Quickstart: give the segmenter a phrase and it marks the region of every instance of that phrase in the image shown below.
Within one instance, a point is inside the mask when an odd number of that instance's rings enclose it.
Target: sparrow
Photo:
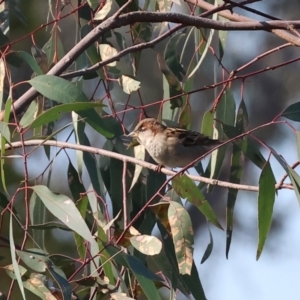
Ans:
[[[197,132],[178,128],[168,127],[160,123],[153,118],[146,118],[138,123],[134,130],[127,135],[137,140],[139,144],[145,147],[150,156],[159,164],[160,168],[163,166],[174,168],[178,167],[182,168],[204,155],[205,153],[223,143],[218,140],[214,140],[204,135]]]

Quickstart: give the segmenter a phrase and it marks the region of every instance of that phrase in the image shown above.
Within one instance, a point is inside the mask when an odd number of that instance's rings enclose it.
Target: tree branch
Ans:
[[[299,47],[300,45],[300,38],[295,35],[284,30],[276,29],[272,28],[274,29],[270,30],[270,31],[279,37]],[[258,22],[255,20],[232,12],[228,10],[226,11],[222,10],[217,14],[229,20],[243,23],[246,22]],[[208,10],[216,9],[214,8],[216,7],[206,1],[200,0],[184,0],[187,2]],[[284,29],[289,29],[288,27]]]
[[[153,23],[168,22],[177,23],[186,26],[192,26],[222,30],[263,30],[275,32],[275,28],[288,29],[292,27],[296,28],[300,28],[300,21],[252,21],[254,20],[236,23],[237,22],[222,22],[204,18],[177,13],[169,13],[151,12],[140,11],[136,12],[132,12],[119,16],[117,19],[112,16],[100,24],[75,45],[47,74],[52,75],[59,75],[63,72],[90,46],[102,35],[106,32],[110,30],[138,22],[149,22]],[[25,106],[35,99],[38,93],[33,87],[26,92],[13,104],[15,113],[18,114],[23,110]],[[292,43],[300,46],[300,39],[292,35],[296,41],[289,41]],[[188,0],[189,2],[197,4],[197,0]],[[0,116],[0,120],[4,117]],[[220,12],[221,15],[225,12]]]
[[[143,50],[144,49],[150,48],[152,47],[167,37],[171,35],[175,32],[185,27],[182,25],[177,25],[177,26],[169,30],[151,41],[137,44],[120,51],[114,56],[95,64],[92,66],[88,68],[72,72],[65,73],[60,76],[61,77],[67,79],[85,75],[93,72],[107,65],[112,62],[117,61],[118,61],[127,54],[132,53]]]
[[[152,170],[157,171],[157,165],[152,164],[148,162],[137,159],[133,157],[124,155],[106,150],[87,146],[81,145],[58,141],[46,140],[28,140],[23,142],[19,141],[10,143],[5,145],[5,149],[8,150],[18,148],[25,146],[36,146],[37,149],[40,146],[45,145],[76,150],[87,152],[117,159],[122,161],[125,163],[130,162]],[[199,182],[203,182],[208,184],[222,187],[227,188],[250,191],[258,192],[259,188],[256,186],[245,185],[232,183],[215,179],[211,179],[205,177],[186,174],[189,178],[195,181]],[[166,168],[162,168],[161,172],[169,176],[173,176],[179,173]],[[283,184],[279,183],[281,184],[276,184],[276,189],[289,189],[294,190],[293,186],[288,184]]]

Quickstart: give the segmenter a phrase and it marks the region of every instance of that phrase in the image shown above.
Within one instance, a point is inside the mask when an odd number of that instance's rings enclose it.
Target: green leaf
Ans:
[[[159,276],[154,273],[145,266],[140,260],[135,257],[125,253],[120,250],[114,246],[110,245],[107,245],[106,249],[110,255],[114,257],[115,262],[121,265],[122,266],[129,268],[136,273],[152,281],[159,281],[163,282],[163,279]]]
[[[13,225],[12,221],[13,217],[13,214],[10,214],[9,229],[9,242],[11,255],[13,270],[15,276],[21,293],[23,299],[26,299],[25,295],[24,288],[21,277],[23,272],[24,275],[24,268],[20,268],[16,259],[16,251],[14,242],[13,231]]]
[[[153,260],[156,266],[158,271],[162,272],[171,282],[174,289],[178,289],[187,297],[189,297],[190,292],[188,288],[183,279],[183,275],[179,274],[178,266],[175,254],[174,244],[170,234],[167,230],[165,226],[163,226],[161,222],[158,221],[157,224],[160,233],[164,238],[162,239],[163,247],[164,251],[157,255],[150,258],[150,261]]]
[[[287,163],[283,158],[282,156],[281,156],[273,149],[269,146],[267,146],[271,149],[272,149],[272,154],[281,165],[287,173],[288,174],[294,188],[299,204],[300,204],[300,177]]]
[[[13,268],[13,264],[9,264],[11,265],[4,266],[3,269],[5,270],[9,277],[15,280],[17,279],[17,278],[14,267]],[[27,273],[27,269],[20,265],[19,266],[19,275],[22,276]],[[4,299],[6,300],[6,298]]]
[[[145,266],[141,261],[134,257],[126,254],[122,252],[116,248],[110,245],[107,245],[106,249],[118,264],[130,269],[133,274],[137,280],[145,294],[147,299],[156,300],[161,299],[154,283],[154,281],[163,281],[163,279],[155,274],[145,267]]]
[[[197,64],[191,72],[189,73],[188,78],[190,78],[194,76],[197,71],[200,67],[204,60],[207,54],[208,50],[211,45],[212,39],[214,35],[215,30],[213,29],[209,29],[209,36],[206,38],[202,38],[202,39],[201,44],[202,44],[199,50],[200,54],[200,58],[197,63]],[[202,35],[201,31],[196,29],[194,33],[202,36]],[[213,17],[214,21],[216,18],[217,14],[214,14]]]
[[[273,212],[273,208],[275,199],[275,187],[276,181],[269,162],[267,162],[262,171],[259,181],[258,206],[258,243],[256,259],[258,260],[261,254],[269,231],[271,226]]]
[[[26,265],[32,269],[37,272],[45,272],[47,268],[47,266],[46,262],[49,262],[49,260],[46,253],[43,251],[37,248],[30,248],[25,251],[16,250],[16,251],[18,255]]]
[[[48,270],[51,275],[62,293],[62,299],[72,299],[72,290],[70,285],[68,281],[65,277],[64,273],[54,265],[50,265],[49,263],[48,268]]]
[[[61,59],[65,54],[64,47],[55,29],[53,28],[51,32],[51,36],[50,38],[44,46],[42,50],[45,52],[48,59],[48,64],[51,65]]]
[[[203,134],[210,137],[213,135],[213,129],[214,117],[214,113],[209,110],[210,111],[205,112],[203,119],[202,118],[201,133]]]
[[[87,0],[88,5],[90,6],[92,10],[95,10],[99,5],[99,1],[97,0]]]
[[[207,300],[201,283],[200,280],[198,272],[194,262],[193,263],[191,276],[185,275],[183,275],[183,278],[186,284],[190,290],[194,298],[194,299],[201,300]]]
[[[208,259],[212,252],[213,248],[213,237],[210,229],[208,225],[209,237],[210,235],[210,240],[209,244],[208,244],[203,256],[201,260],[201,264],[202,264]]]
[[[219,30],[218,32],[219,38],[219,49],[220,55],[219,53],[220,61],[221,61],[223,57],[224,53],[224,51],[226,44],[228,33],[228,31]],[[224,22],[228,20],[219,15],[218,16],[219,21]]]
[[[291,120],[299,122],[300,120],[300,102],[297,102],[289,106],[282,112],[281,116],[282,116]]]
[[[72,194],[72,198],[77,200],[76,202],[76,206],[81,215],[84,220],[85,220],[88,207],[88,199],[86,193],[86,191],[76,170],[73,166],[70,160],[69,159],[68,173],[67,171],[68,176],[68,180],[69,188]],[[75,233],[74,235],[76,246],[77,244],[77,251],[81,259],[85,259],[84,258],[86,254],[86,249],[85,240],[79,235]]]
[[[236,107],[235,103],[234,96],[231,89],[228,88],[225,93],[224,93],[218,106],[216,112],[216,119],[224,124],[231,126],[233,126],[235,121],[235,113]],[[216,126],[220,132],[222,132],[222,128],[221,124],[217,121]],[[222,138],[223,135],[219,136]]]
[[[40,75],[44,74],[48,72],[49,68],[48,58],[46,54],[43,50],[34,45],[31,46],[31,51],[32,57],[33,57],[35,62],[38,66],[39,67],[38,69],[34,63],[34,70],[36,75]],[[31,59],[31,57],[28,58]]]
[[[132,27],[132,31],[134,38],[134,42],[149,42],[151,38],[152,34],[152,24],[149,22],[138,22],[140,23],[135,23]],[[139,52],[135,52],[139,55],[141,53]]]
[[[180,40],[184,38],[187,34],[184,32],[180,32],[175,34],[169,39],[164,52],[164,59],[168,67],[171,71],[177,78],[180,81],[182,81],[185,74],[185,70],[180,62],[180,57],[177,52],[179,47]]]
[[[9,122],[11,109],[12,102],[12,98],[8,98],[5,104],[4,120],[3,129],[4,135],[1,135],[1,154],[3,158],[5,155],[5,145],[7,140],[6,140],[5,136],[10,140],[10,136],[9,138],[7,137],[11,134],[4,128],[8,125],[4,125],[4,124]],[[8,194],[6,186],[6,179],[5,175],[6,173],[4,170],[5,159],[0,159],[0,174],[3,190]]]
[[[67,226],[76,232],[85,239],[90,242],[95,242],[87,226],[72,200],[68,197],[64,195],[60,194],[56,194],[49,190],[46,186],[40,185],[35,186],[31,187],[36,193],[50,212]]]
[[[168,218],[172,234],[179,271],[180,274],[186,274],[190,275],[193,261],[193,246],[194,242],[192,225],[190,217],[187,211],[183,207],[183,206],[176,202],[170,202],[168,210]]]
[[[43,75],[43,72],[38,64],[35,59],[31,55],[26,52],[22,51],[18,51],[17,53],[16,51],[17,56],[21,58],[23,60],[27,62],[27,63],[31,68],[37,75]]]
[[[9,143],[11,142],[11,136],[8,124],[5,122],[0,122],[0,133],[3,138]]]
[[[0,191],[0,207],[5,208],[10,204],[10,202],[6,196],[2,193]],[[13,210],[14,214],[17,214],[16,210],[14,208]]]
[[[5,89],[6,73],[6,65],[3,60],[4,59],[0,59],[0,107],[2,108],[5,102],[5,100],[7,97],[7,91]]]
[[[262,169],[266,162],[265,158],[263,156],[253,140],[248,137],[245,137],[241,140],[237,140],[235,143],[241,150],[247,158],[251,161],[257,166]],[[224,124],[222,124],[224,132],[229,139],[231,139],[241,134],[241,131],[235,127]]]
[[[216,111],[216,119],[222,123],[216,122],[216,131],[215,131],[218,135],[213,137],[222,140],[224,135],[223,132],[222,124],[233,125],[235,121],[235,102],[232,91],[228,88],[225,93],[224,93]],[[212,153],[211,161],[210,168],[211,166],[210,174],[210,178],[217,178],[220,174],[223,163],[225,159],[226,150],[227,146],[223,146],[218,149]],[[209,186],[210,192],[215,186]]]
[[[183,99],[181,95],[182,93],[182,88],[180,83],[178,79],[173,73],[168,66],[164,60],[164,59],[160,53],[157,56],[157,58],[158,64],[161,71],[163,73],[168,84],[169,92],[169,97],[173,99],[170,100],[170,107],[173,111],[176,107],[182,107]],[[166,98],[166,95],[163,97]],[[166,94],[166,90],[165,93]]]
[[[227,201],[226,218],[226,258],[228,258],[232,237],[234,218],[234,209],[238,191],[237,189],[233,189],[229,188],[228,191]],[[240,183],[241,178],[243,169],[243,165],[242,154],[241,150],[234,144],[233,147],[231,159],[230,169],[229,182],[234,183]]]
[[[246,128],[247,129],[249,121],[247,110],[247,108],[243,99],[242,99],[238,108],[236,119],[236,126],[240,133],[245,132]]]
[[[29,227],[35,230],[39,230],[42,231],[46,230],[59,229],[67,231],[72,231],[69,227],[59,222],[51,221],[53,222],[47,222],[40,224],[33,225],[29,225]],[[40,202],[42,202],[41,200]]]
[[[172,181],[174,189],[179,196],[185,199],[185,198],[191,203],[195,205],[210,222],[216,226],[221,229],[223,229],[218,220],[210,205],[204,197],[202,193],[197,187],[193,181],[192,181],[188,176],[184,175],[180,177],[179,176],[175,177]]]
[[[48,98],[64,104],[68,103],[81,102],[87,102],[89,101],[86,95],[82,91],[82,90],[75,85],[70,82],[69,81],[59,77],[51,75],[40,75],[28,81],[36,90],[44,96]]]
[[[91,65],[93,65],[99,62],[101,59],[97,49],[95,45],[95,43],[94,43],[86,49],[86,53],[91,63]],[[82,39],[93,30],[94,30],[94,26],[93,26],[90,24],[85,24],[85,25],[81,27],[81,32],[80,30],[81,38]],[[106,78],[104,74],[102,67],[100,70],[99,68],[96,72],[100,78]],[[98,0],[97,1],[98,5],[100,5],[99,4]],[[91,75],[92,74],[88,75],[91,76]]]
[[[32,101],[22,117],[20,121],[20,125],[24,128],[30,125],[34,120],[35,114],[36,116],[38,106],[36,100]]]
[[[180,113],[179,122],[180,128],[184,128],[189,130],[191,126],[192,112],[191,107],[188,101],[189,100],[187,100],[184,106],[181,110]]]
[[[234,218],[234,209],[237,196],[239,190],[229,188],[228,191],[227,201],[226,216],[226,258],[228,259],[229,252],[232,238]],[[241,179],[243,170],[244,162],[241,150],[236,144],[233,144],[232,151],[230,173],[229,178],[229,182],[235,183],[239,184]],[[242,100],[237,111],[236,122],[235,127],[238,132],[244,132],[248,125],[248,119],[247,110],[244,101]]]
[[[82,102],[84,103],[78,102],[80,103],[64,104],[58,105],[46,111],[40,115],[39,115],[34,121],[32,117],[31,121],[30,128],[35,128],[49,123],[53,121],[55,121],[61,117],[61,114],[73,111],[76,111],[74,112],[85,110],[96,107],[102,107],[105,105],[98,103],[94,103]]]
[[[93,129],[107,138],[111,138],[115,137],[115,135],[113,129],[110,125],[110,120],[105,118],[105,119],[100,116],[99,115],[94,109],[89,109],[85,110],[81,110],[77,112],[79,116],[85,120]]]

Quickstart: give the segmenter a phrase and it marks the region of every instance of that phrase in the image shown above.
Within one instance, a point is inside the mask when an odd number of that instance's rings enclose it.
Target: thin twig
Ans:
[[[118,18],[120,15],[125,9],[127,7],[134,1],[132,0],[127,0],[129,1],[125,2],[125,4],[119,8],[117,12],[112,16],[114,19]]]
[[[105,156],[121,160],[124,162],[130,162],[155,171],[157,170],[157,165],[152,164],[148,162],[137,159],[133,157],[120,154],[102,149],[81,145],[57,141],[47,140],[49,141],[39,140],[27,140],[22,143],[20,141],[5,145],[5,149],[9,150],[10,149],[19,148],[23,146],[35,146],[37,148],[43,145],[53,146],[63,148],[65,148],[82,151]],[[228,182],[204,177],[187,174],[188,177],[195,181],[199,182],[203,182],[208,184],[222,187],[256,192],[259,190],[257,186],[254,186],[238,184]],[[166,168],[162,168],[161,171],[163,173],[170,176],[176,176],[183,171],[175,172]],[[294,188],[290,185],[285,184],[280,186],[277,184],[275,189],[280,189],[284,188],[293,190]],[[245,133],[242,135],[247,135],[250,133]],[[223,144],[231,142],[227,141]]]
[[[282,30],[276,30],[279,29],[288,29],[292,26],[295,28],[300,28],[300,21],[266,21],[262,22],[243,17],[247,21],[241,21],[241,17],[237,18],[237,22],[224,22],[177,13],[146,12],[142,11],[138,11],[121,15],[116,19],[111,17],[101,23],[74,46],[47,74],[50,75],[60,75],[89,47],[101,36],[110,30],[118,28],[138,22],[149,22],[153,23],[170,22],[181,24],[185,26],[192,26],[229,31],[230,30],[261,30],[270,31],[287,40],[295,45],[300,46],[300,39],[294,35]],[[16,114],[20,113],[39,93],[32,87],[26,92],[13,104]],[[188,1],[197,5],[203,1],[199,0],[188,0]],[[225,16],[229,17],[237,14],[228,14]],[[211,5],[209,9],[214,8]],[[220,14],[226,13],[222,11]],[[0,114],[0,120],[2,117]]]
[[[283,39],[297,46],[300,46],[300,40],[298,37],[291,33],[286,31],[287,30],[275,29],[271,29],[270,31],[274,34]],[[221,11],[217,14],[229,20],[237,22],[252,22],[256,20],[237,14],[230,11]],[[210,11],[211,10],[215,8],[213,5],[203,0],[184,0],[187,2],[193,4]],[[265,21],[264,21],[260,23],[269,23]]]
[[[171,36],[172,34],[181,29],[185,27],[186,26],[180,25],[177,26],[171,29],[149,42],[146,42],[131,46],[117,53],[116,55],[109,58],[98,63],[97,63],[90,67],[85,69],[67,73],[62,74],[60,77],[67,79],[70,79],[76,77],[82,76],[93,72],[107,65],[112,62],[118,61],[127,54],[132,53],[143,50],[144,49],[153,47],[155,45],[167,37]]]

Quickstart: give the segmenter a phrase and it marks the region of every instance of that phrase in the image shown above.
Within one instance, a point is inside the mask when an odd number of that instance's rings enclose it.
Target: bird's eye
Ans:
[[[144,127],[140,127],[138,131],[141,132],[145,131],[147,129]]]

